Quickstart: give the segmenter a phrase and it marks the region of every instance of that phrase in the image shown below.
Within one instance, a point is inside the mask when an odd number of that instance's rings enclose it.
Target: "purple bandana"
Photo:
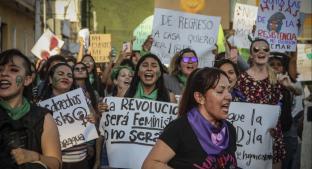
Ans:
[[[229,137],[228,128],[225,122],[226,121],[221,121],[222,124],[220,128],[216,128],[205,119],[198,110],[197,108],[193,108],[192,110],[188,112],[187,116],[190,124],[201,146],[207,154],[211,154],[213,155],[218,154],[222,151],[228,147],[229,141]]]

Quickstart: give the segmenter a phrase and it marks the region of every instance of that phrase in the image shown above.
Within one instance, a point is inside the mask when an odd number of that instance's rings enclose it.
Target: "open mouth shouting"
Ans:
[[[7,89],[11,86],[11,82],[7,80],[0,80],[0,89]]]

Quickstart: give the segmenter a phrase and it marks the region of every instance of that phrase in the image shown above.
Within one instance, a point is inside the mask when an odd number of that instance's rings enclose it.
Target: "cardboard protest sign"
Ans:
[[[133,43],[133,50],[138,50],[138,51],[142,50],[142,46],[145,41],[150,34],[151,36],[152,31],[153,17],[153,15],[146,18],[145,20],[136,27],[133,33],[134,38],[135,36],[135,41]]]
[[[90,123],[86,120],[86,116],[90,114],[90,110],[87,104],[86,99],[83,92],[81,88],[79,88],[55,97],[39,102],[39,106],[47,108],[53,112],[53,117],[57,125],[59,131],[61,144],[61,149],[63,150],[88,141],[98,138],[98,135],[94,124]]]
[[[236,3],[235,9],[234,11],[233,28],[235,31],[234,41],[234,45],[238,47],[239,48],[245,48],[249,49],[251,43],[249,39],[248,40],[248,35],[251,34],[253,26],[255,23],[257,15],[257,10],[258,10],[256,6],[247,5],[243,4]]]
[[[256,24],[257,27],[256,32],[256,37],[262,38],[267,40],[270,45],[271,51],[277,51],[281,52],[290,51],[295,51],[296,49],[297,38],[299,30],[302,24],[300,21],[300,7],[301,3],[300,0],[292,0],[287,2],[281,1],[275,1],[261,0],[258,9],[258,14]]]
[[[110,58],[109,59],[109,54],[111,50],[111,34],[91,34],[90,36],[90,40],[91,54],[94,58],[96,63],[98,63],[109,62]]]
[[[186,13],[170,10],[158,8],[155,8],[155,10],[152,35],[154,39],[152,47],[151,52],[157,55],[161,60],[165,64],[170,64],[171,57],[177,52],[187,47],[191,48],[195,50],[198,56],[205,56],[206,52],[212,49],[217,42],[217,39],[220,21],[220,17],[207,16],[203,15]]]
[[[298,44],[297,47],[297,68],[299,75],[298,80],[301,81],[312,81],[312,44]]]
[[[48,59],[50,56],[55,55],[60,53],[61,49],[64,44],[64,42],[55,35],[48,29],[47,29],[38,40],[34,46],[31,50],[31,51],[34,55],[40,59]]]
[[[139,99],[129,98],[107,97],[103,100],[109,105],[110,110],[103,115],[100,124],[100,130],[103,130],[103,134],[106,139],[107,153],[110,167],[117,168],[140,168],[144,160],[160,135],[162,131],[170,122],[176,118],[178,110],[178,104]]]
[[[269,128],[275,128],[277,124],[278,119],[280,110],[279,106],[272,105],[258,104],[246,103],[232,102],[230,106],[229,111],[228,120],[233,124],[236,129],[237,138],[236,142],[237,146],[236,155],[238,166],[245,169],[255,169],[272,168],[273,151],[272,151],[273,139],[269,132]]]

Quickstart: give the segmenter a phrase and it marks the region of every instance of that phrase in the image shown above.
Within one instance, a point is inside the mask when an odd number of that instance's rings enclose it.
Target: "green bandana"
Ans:
[[[187,82],[187,78],[184,74],[180,73],[177,75],[177,77],[178,79],[181,84],[185,87]]]
[[[11,107],[8,103],[4,101],[0,101],[0,106],[4,109],[5,109],[9,116],[14,120],[18,120],[28,113],[30,109],[30,104],[26,98],[23,98],[22,105],[16,108],[11,108]]]
[[[158,91],[157,89],[154,90],[149,94],[148,95],[144,94],[144,90],[142,85],[141,82],[139,82],[136,93],[135,92],[134,98],[146,99],[151,100],[155,100],[157,99]]]
[[[89,79],[91,86],[94,82],[94,75],[93,74],[89,74]]]
[[[312,53],[308,53],[307,55],[308,59],[312,59]]]

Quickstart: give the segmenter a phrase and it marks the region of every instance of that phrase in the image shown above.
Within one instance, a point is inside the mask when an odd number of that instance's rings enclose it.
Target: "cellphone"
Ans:
[[[131,52],[131,43],[129,42],[124,42],[122,47],[122,51],[125,52]]]

